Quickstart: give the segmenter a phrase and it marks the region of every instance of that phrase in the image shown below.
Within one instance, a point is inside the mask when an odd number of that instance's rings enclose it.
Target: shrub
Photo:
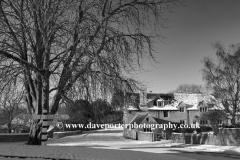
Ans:
[[[206,132],[213,131],[212,127],[208,126],[200,126],[201,133],[202,132]]]

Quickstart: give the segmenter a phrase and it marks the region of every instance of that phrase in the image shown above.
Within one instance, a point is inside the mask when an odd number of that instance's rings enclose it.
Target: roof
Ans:
[[[158,101],[164,101],[164,99],[163,98],[159,98],[159,99],[156,100]]]
[[[191,108],[193,105],[187,104],[185,102],[181,101],[178,105],[178,108],[181,107]]]
[[[134,124],[132,123],[140,124],[143,120],[148,114],[137,114],[130,122],[129,124]]]
[[[172,105],[167,104],[169,105],[165,105],[164,107],[160,107],[154,106],[150,108],[147,109],[149,110],[177,110],[179,109]]]
[[[173,94],[169,93],[164,94],[166,93],[147,93],[147,99],[156,99],[161,98],[165,100],[173,99]]]
[[[202,94],[195,94],[179,93],[174,93],[174,99],[179,102],[184,102],[186,104],[193,105],[200,102],[201,101],[205,100],[206,99],[206,95]]]
[[[198,110],[199,108],[198,107],[198,103],[192,105],[188,108],[186,109],[188,110]]]
[[[153,117],[152,118],[159,124],[167,124],[171,123],[173,122],[169,121],[157,118]]]
[[[148,103],[150,103],[152,99],[154,107],[148,108],[148,110],[179,110],[179,107],[186,107],[187,110],[199,110],[199,108],[201,105],[208,106],[210,110],[217,109],[224,110],[224,108],[222,104],[220,103],[215,103],[217,102],[213,95],[207,94],[194,94],[182,93],[164,94],[148,93]],[[163,107],[158,107],[156,102],[163,100],[173,100],[171,104],[169,104]]]
[[[225,110],[225,109],[222,103],[218,102],[220,103],[217,103],[213,105],[208,109],[210,110]]]
[[[132,105],[130,105],[127,109],[127,110],[132,111],[138,111],[139,109]]]
[[[222,110],[225,108],[219,103],[218,102],[216,105],[216,100],[213,95],[207,94],[192,94],[178,93],[174,93],[174,99],[179,102],[180,102],[179,105],[182,103],[186,104],[187,108],[187,110],[197,110],[200,108],[198,107],[204,104],[210,107],[210,110],[216,109],[220,109]],[[214,104],[215,102],[215,105],[212,104]]]

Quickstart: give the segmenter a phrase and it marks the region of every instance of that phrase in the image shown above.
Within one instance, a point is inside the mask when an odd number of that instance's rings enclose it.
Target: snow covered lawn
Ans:
[[[60,147],[44,146],[40,146],[26,145],[22,143],[3,143],[5,144],[0,143],[0,157],[3,156],[16,156],[21,157],[38,158],[42,158],[69,159],[81,159],[81,155],[79,150],[79,147]]]

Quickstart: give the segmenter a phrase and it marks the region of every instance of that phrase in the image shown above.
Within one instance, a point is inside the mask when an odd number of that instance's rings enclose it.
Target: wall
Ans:
[[[193,134],[189,133],[185,134],[181,133],[172,133],[171,141],[174,143],[178,143],[193,144],[201,144],[216,145],[220,145],[220,142],[218,137],[214,135],[210,134]]]
[[[152,117],[159,118],[160,116],[160,111],[158,111],[148,110],[149,115]]]
[[[172,133],[172,139],[171,139],[173,143],[177,143],[194,144],[202,144],[215,145],[234,146],[239,146],[240,144],[240,128],[225,128],[219,130],[219,134],[216,136],[217,135],[207,134],[194,134]]]
[[[123,135],[126,139],[127,138],[135,140],[138,140],[138,135],[137,131],[133,130],[131,130],[124,128],[123,131]]]
[[[145,132],[139,131],[138,134],[138,140],[143,141],[148,141],[153,142],[155,138],[153,137],[155,137],[154,134],[155,133],[149,132]]]
[[[240,145],[240,128],[223,128],[225,129],[220,129],[219,134],[219,136],[221,144],[225,145],[232,146]]]
[[[179,123],[181,119],[182,120],[187,120],[187,112],[185,111],[186,112],[173,111],[169,111],[169,117],[164,117],[164,115],[163,111],[150,111],[149,114],[153,117],[158,118],[169,121],[174,122],[175,122]]]
[[[15,142],[24,141],[28,141],[29,135],[29,133],[3,133],[5,134],[0,134],[0,142]]]
[[[199,110],[191,110],[187,111],[189,112],[189,124],[193,124],[193,120],[195,119],[196,121],[195,117],[196,115],[200,117],[201,113]]]

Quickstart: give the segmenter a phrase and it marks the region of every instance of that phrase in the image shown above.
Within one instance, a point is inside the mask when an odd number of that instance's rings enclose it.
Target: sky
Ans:
[[[201,70],[203,67],[202,59],[206,56],[215,57],[216,50],[212,46],[213,43],[220,42],[227,48],[231,44],[240,43],[240,0],[183,0],[184,6],[174,7],[173,9],[174,13],[166,13],[165,15],[168,19],[167,25],[171,27],[162,31],[162,32],[167,38],[155,44],[155,49],[157,52],[155,56],[158,63],[154,63],[145,58],[143,65],[144,71],[136,75],[139,80],[147,86],[147,92],[160,93],[166,93],[175,89],[181,84],[195,84],[204,85],[205,83],[202,78]]]

